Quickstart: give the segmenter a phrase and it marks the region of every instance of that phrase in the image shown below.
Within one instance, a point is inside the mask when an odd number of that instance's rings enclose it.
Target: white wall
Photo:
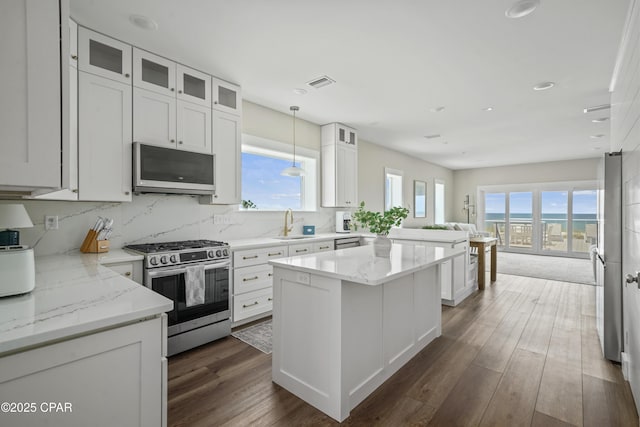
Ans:
[[[454,182],[454,201],[453,212],[455,221],[466,222],[467,218],[463,208],[465,195],[470,195],[472,203],[477,206],[477,190],[479,186],[517,184],[562,182],[567,181],[595,181],[597,177],[597,168],[598,158],[516,165],[510,166],[457,170],[453,172]],[[470,222],[475,222],[476,218],[472,217]]]
[[[410,156],[360,139],[358,157],[358,195],[360,201],[365,201],[367,210],[382,211],[384,206],[384,173],[385,167],[403,171],[403,192],[404,206],[410,209],[409,217],[402,223],[406,227],[417,227],[434,223],[434,179],[439,179],[445,182],[445,214],[448,218],[453,208],[453,172],[446,168],[420,160]],[[414,211],[413,206],[413,180],[419,180],[427,182],[427,218],[413,218]]]

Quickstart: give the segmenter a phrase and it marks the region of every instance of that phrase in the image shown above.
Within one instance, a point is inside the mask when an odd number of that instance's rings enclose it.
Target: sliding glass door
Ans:
[[[480,224],[484,230],[498,239],[498,246],[506,251],[581,257],[588,257],[590,246],[596,243],[597,233],[596,206],[596,191],[577,189],[559,190],[534,189],[530,191],[522,191],[519,186],[512,191],[500,191],[492,192],[485,190],[482,198],[484,205]]]

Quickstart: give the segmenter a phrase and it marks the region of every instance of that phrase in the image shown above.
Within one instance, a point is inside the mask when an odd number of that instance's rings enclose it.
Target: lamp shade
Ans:
[[[285,169],[281,172],[281,175],[286,176],[291,176],[295,177],[304,176],[305,174],[303,169],[299,167],[295,166],[292,166]]]
[[[22,204],[0,204],[0,229],[21,228],[30,228],[34,226],[26,210]]]

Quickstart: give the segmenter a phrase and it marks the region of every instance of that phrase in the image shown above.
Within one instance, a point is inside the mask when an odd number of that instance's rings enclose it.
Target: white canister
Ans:
[[[26,246],[18,246],[16,247],[1,247],[0,252],[0,297],[3,297],[27,293],[33,290],[35,286],[35,269],[33,249]]]

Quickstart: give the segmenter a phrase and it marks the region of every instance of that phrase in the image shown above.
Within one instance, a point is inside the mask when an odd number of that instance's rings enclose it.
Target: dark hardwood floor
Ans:
[[[619,366],[608,362],[601,355],[595,324],[594,288],[590,286],[498,274],[498,281],[472,296],[456,308],[442,307],[443,335],[434,341],[355,409],[343,424],[357,426],[598,426],[638,426],[638,418],[628,384],[624,382]],[[339,424],[327,416],[271,382],[271,357],[232,337],[215,342],[169,359],[168,418],[170,426],[235,426],[255,425],[310,426]]]

